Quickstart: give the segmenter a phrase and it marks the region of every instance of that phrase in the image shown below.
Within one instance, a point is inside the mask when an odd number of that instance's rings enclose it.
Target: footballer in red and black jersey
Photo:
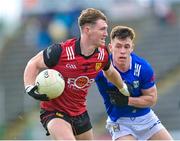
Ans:
[[[110,66],[110,63],[109,54],[106,47],[104,46],[100,47],[96,49],[95,50],[92,55],[88,56],[86,56],[82,55],[80,47],[80,40],[78,39],[72,38],[74,39],[70,39],[65,42],[59,44],[55,44],[49,47],[43,51],[43,53],[44,61],[48,68],[53,69],[54,69],[60,72],[64,78],[65,82],[65,87],[64,91],[61,96],[55,99],[46,102],[42,101],[40,105],[41,105],[41,108],[46,109],[44,110],[51,111],[56,110],[64,112],[70,115],[71,116],[75,116],[79,115],[83,113],[87,110],[86,107],[86,98],[88,91],[88,89],[94,81],[94,79],[97,75],[99,71],[104,70],[108,70]]]

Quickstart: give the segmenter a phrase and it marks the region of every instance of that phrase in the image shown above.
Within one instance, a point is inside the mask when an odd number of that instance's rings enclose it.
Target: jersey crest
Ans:
[[[139,81],[137,80],[138,81],[133,81],[133,88],[138,88],[139,86]]]
[[[102,63],[96,63],[95,66],[95,70],[98,71],[99,71],[102,65]]]

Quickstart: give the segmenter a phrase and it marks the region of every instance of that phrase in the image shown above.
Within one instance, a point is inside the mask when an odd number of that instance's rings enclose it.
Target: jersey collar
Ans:
[[[85,56],[81,54],[80,42],[80,38],[76,40],[75,45],[75,53],[82,56]],[[92,55],[90,55],[91,57],[94,53],[98,53],[99,51],[97,47]]]

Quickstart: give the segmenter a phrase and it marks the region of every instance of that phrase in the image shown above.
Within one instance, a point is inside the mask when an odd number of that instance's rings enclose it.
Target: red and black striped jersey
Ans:
[[[95,50],[92,55],[88,56],[85,56],[81,54],[80,44],[80,40],[73,38],[74,39],[70,39],[65,42],[59,44],[55,44],[51,46],[43,51],[44,61],[47,66],[52,69],[54,69],[60,72],[64,78],[65,82],[65,89],[62,95],[55,99],[51,100],[47,102],[41,102],[41,108],[51,111],[52,110],[58,110],[66,113],[70,115],[71,116],[75,116],[79,115],[87,110],[86,107],[86,98],[88,91],[88,89],[94,81],[94,79],[97,75],[100,70],[105,70],[109,69],[110,63],[109,55],[106,47],[104,46],[100,47],[96,49]]]

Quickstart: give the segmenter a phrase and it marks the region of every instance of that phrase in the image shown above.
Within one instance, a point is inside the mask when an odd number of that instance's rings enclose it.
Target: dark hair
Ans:
[[[78,23],[80,27],[81,27],[86,24],[95,24],[98,19],[101,19],[107,22],[107,19],[105,15],[99,10],[92,8],[88,8],[84,10],[83,10],[80,15],[78,19]]]
[[[111,41],[112,40],[115,38],[122,39],[126,39],[124,38],[130,37],[131,40],[134,40],[135,36],[135,33],[133,29],[129,27],[125,26],[115,26],[112,30],[110,34]]]

